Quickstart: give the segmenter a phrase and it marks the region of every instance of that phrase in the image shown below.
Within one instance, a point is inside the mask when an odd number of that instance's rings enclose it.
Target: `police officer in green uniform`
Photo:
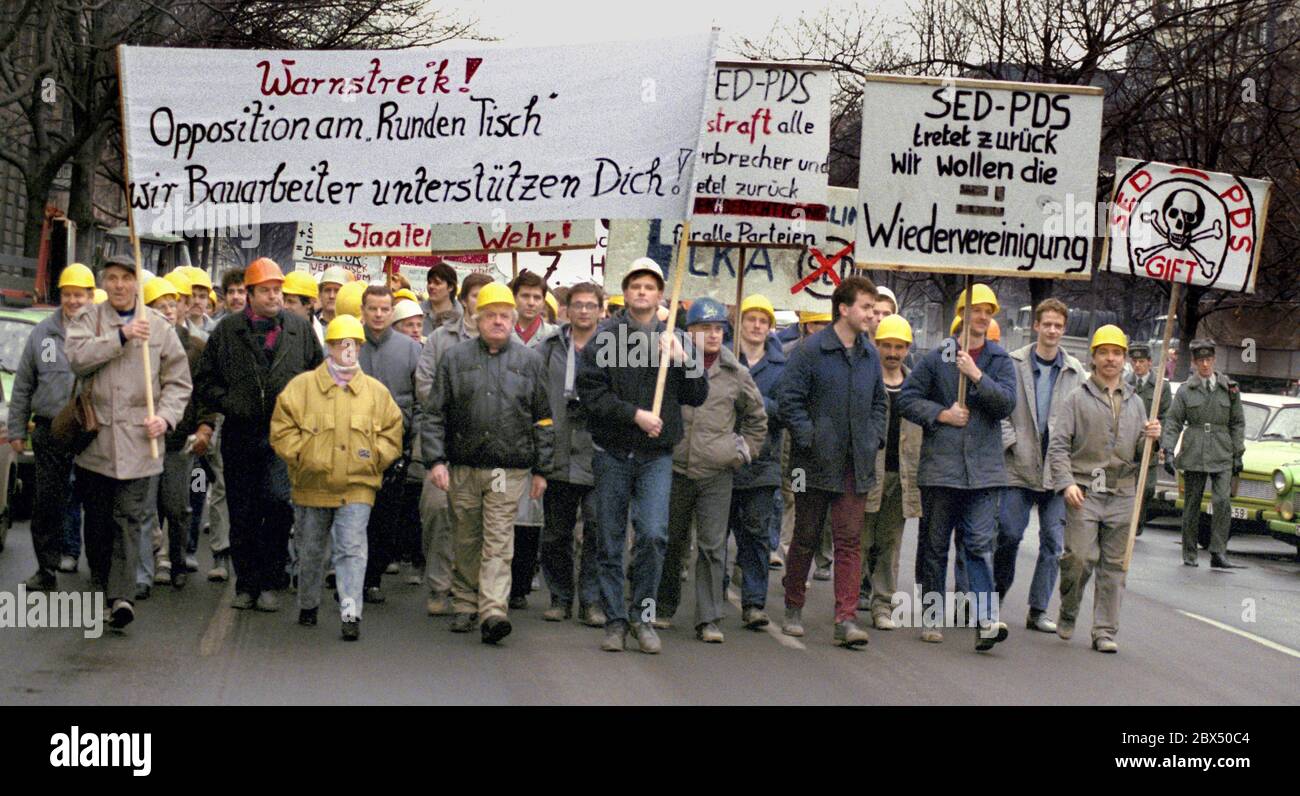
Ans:
[[[1223,569],[1240,568],[1225,557],[1231,517],[1230,495],[1232,477],[1241,472],[1244,449],[1244,418],[1238,385],[1225,374],[1214,371],[1215,343],[1208,339],[1195,339],[1190,346],[1194,371],[1175,396],[1163,428],[1162,448],[1172,451],[1180,433],[1184,433],[1181,447],[1174,464],[1183,473],[1185,503],[1182,526],[1183,560],[1186,566],[1197,566],[1197,536],[1201,499],[1208,479],[1211,485],[1212,533],[1210,547],[1211,567]]]
[[[1128,379],[1128,383],[1135,393],[1141,397],[1145,410],[1149,416],[1155,389],[1156,377],[1152,367],[1152,361],[1149,344],[1141,343],[1132,343],[1128,349],[1133,372]],[[1163,450],[1153,450],[1150,460],[1145,488],[1142,498],[1137,535],[1142,534],[1157,481],[1157,464]],[[1168,382],[1161,384],[1161,392],[1157,419],[1165,423],[1171,402],[1171,397]]]

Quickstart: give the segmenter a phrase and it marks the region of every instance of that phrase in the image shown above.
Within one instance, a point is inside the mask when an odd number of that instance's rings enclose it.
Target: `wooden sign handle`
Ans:
[[[678,245],[677,259],[673,269],[673,280],[667,325],[667,332],[670,336],[674,333],[683,275],[687,267],[686,262],[690,236],[690,220],[684,222]],[[651,411],[656,417],[660,417],[666,382],[670,357],[661,355],[660,359],[655,392]]]

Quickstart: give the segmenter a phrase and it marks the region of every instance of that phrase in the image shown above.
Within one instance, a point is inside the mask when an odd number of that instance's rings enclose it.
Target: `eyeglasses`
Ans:
[[[599,303],[589,302],[575,302],[569,305],[569,311],[576,311],[580,312],[587,311],[597,311],[600,307]]]

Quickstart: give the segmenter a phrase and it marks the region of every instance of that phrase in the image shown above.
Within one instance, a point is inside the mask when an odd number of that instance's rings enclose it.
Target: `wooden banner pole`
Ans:
[[[1164,376],[1168,351],[1172,335],[1173,326],[1181,293],[1182,284],[1175,282],[1172,286],[1162,342],[1159,364],[1156,370],[1156,377],[1151,405],[1148,415],[1148,421],[1158,420],[1160,400],[1164,386]],[[1148,473],[1148,468],[1153,451],[1154,440],[1144,436],[1143,441],[1143,449],[1125,553],[1121,570],[1127,572],[1131,562],[1138,526],[1141,520],[1141,511]],[[1173,455],[1170,450],[1166,455]]]
[[[682,232],[679,241],[676,261],[673,268],[673,280],[667,325],[667,332],[670,336],[674,333],[683,275],[687,265],[687,254],[691,231],[690,220],[683,222]],[[651,413],[660,418],[670,357],[661,355]]]
[[[743,289],[746,260],[746,247],[742,245],[739,249],[739,263],[737,273],[737,283],[735,301],[735,326],[732,331],[733,335],[733,353],[739,354],[740,346],[741,304],[743,300]]]
[[[518,251],[511,251],[512,275],[512,281],[518,277]]]
[[[963,299],[966,303],[965,309],[962,314],[961,351],[968,351],[970,339],[970,326],[965,317],[965,311],[969,311],[972,302],[973,280],[973,275],[967,273],[965,277],[965,285],[963,295]],[[967,379],[964,373],[959,372],[958,397],[957,402],[962,408],[966,408]]]
[[[135,318],[149,319],[144,299],[141,249],[137,232],[131,193],[130,159],[127,133],[129,125],[125,107],[126,78],[123,60],[123,45],[117,45],[117,57],[119,77],[119,108],[121,127],[123,158],[123,178],[126,192],[129,232],[133,251],[137,289]],[[141,346],[147,417],[152,417],[156,414],[152,386],[152,372],[149,343],[145,341]],[[153,437],[148,437],[152,459],[159,459],[158,439]]]

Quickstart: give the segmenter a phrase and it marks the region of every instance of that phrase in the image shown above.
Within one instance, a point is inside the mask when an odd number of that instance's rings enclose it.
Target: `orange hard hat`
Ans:
[[[256,258],[248,267],[244,276],[244,285],[248,287],[268,282],[278,281],[283,282],[285,277],[278,265],[272,259],[265,257]]]

